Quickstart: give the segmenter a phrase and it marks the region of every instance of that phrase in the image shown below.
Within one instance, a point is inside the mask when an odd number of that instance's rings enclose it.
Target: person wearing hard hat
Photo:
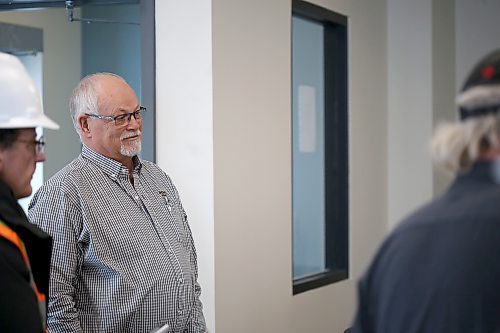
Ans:
[[[381,247],[368,271],[359,283],[359,302],[357,315],[350,333],[413,333],[438,332],[471,333],[500,332],[500,97],[500,49],[489,54],[473,69],[457,97],[459,121],[442,125],[436,132],[431,145],[432,153],[435,163],[456,175],[449,189],[442,195],[409,216],[395,229]]]
[[[32,188],[30,184],[37,163],[45,160],[43,138],[36,139],[36,127],[43,127],[56,130],[58,125],[43,114],[39,94],[21,62],[11,55],[0,52],[0,234],[0,332],[44,332],[46,325],[45,311],[48,288],[52,242],[50,236],[29,222],[17,200],[32,194]]]

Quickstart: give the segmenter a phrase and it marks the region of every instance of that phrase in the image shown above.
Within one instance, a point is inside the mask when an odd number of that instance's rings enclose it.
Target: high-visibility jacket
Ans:
[[[46,317],[45,313],[46,303],[45,295],[48,295],[48,289],[52,241],[50,236],[29,222],[21,207],[19,206],[10,189],[4,182],[0,179],[0,332],[18,332],[41,333],[45,331]]]
[[[5,238],[17,247],[22,256],[24,263],[25,263],[29,273],[30,284],[37,299],[40,312],[40,318],[42,325],[46,330],[46,320],[45,322],[46,314],[46,298],[45,294],[41,293],[38,289],[34,280],[27,252],[23,242],[15,232],[7,226],[4,222],[0,220],[0,237]]]

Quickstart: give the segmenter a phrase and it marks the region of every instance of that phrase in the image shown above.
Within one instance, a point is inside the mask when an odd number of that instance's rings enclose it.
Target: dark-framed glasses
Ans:
[[[23,142],[25,143],[34,144],[35,146],[35,151],[37,155],[43,154],[44,152],[45,144],[45,140],[43,136],[42,135],[39,139],[35,140],[16,139],[15,141]]]
[[[141,106],[138,110],[135,111],[130,113],[126,113],[115,116],[106,116],[97,114],[93,114],[85,113],[86,116],[95,118],[111,122],[112,121],[114,122],[115,126],[123,126],[129,124],[130,121],[133,116],[135,120],[140,121],[142,120],[144,112],[146,112],[146,108]]]

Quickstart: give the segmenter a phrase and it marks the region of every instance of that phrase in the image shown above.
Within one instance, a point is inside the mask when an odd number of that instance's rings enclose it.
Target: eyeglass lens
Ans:
[[[135,120],[141,120],[142,118],[142,113],[145,111],[142,108],[134,112],[117,116],[115,118],[115,124],[118,126],[128,124],[131,120],[132,116],[133,116]]]

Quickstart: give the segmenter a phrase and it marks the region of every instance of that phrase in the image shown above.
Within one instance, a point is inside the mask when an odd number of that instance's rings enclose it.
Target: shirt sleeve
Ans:
[[[81,213],[76,209],[76,205],[60,186],[45,184],[35,195],[30,203],[28,216],[31,222],[35,224],[53,237],[53,249],[52,253],[47,318],[47,325],[50,333],[72,333],[83,332],[79,321],[78,312],[75,306],[75,281],[80,261],[80,252],[78,248],[78,241],[81,230]]]

